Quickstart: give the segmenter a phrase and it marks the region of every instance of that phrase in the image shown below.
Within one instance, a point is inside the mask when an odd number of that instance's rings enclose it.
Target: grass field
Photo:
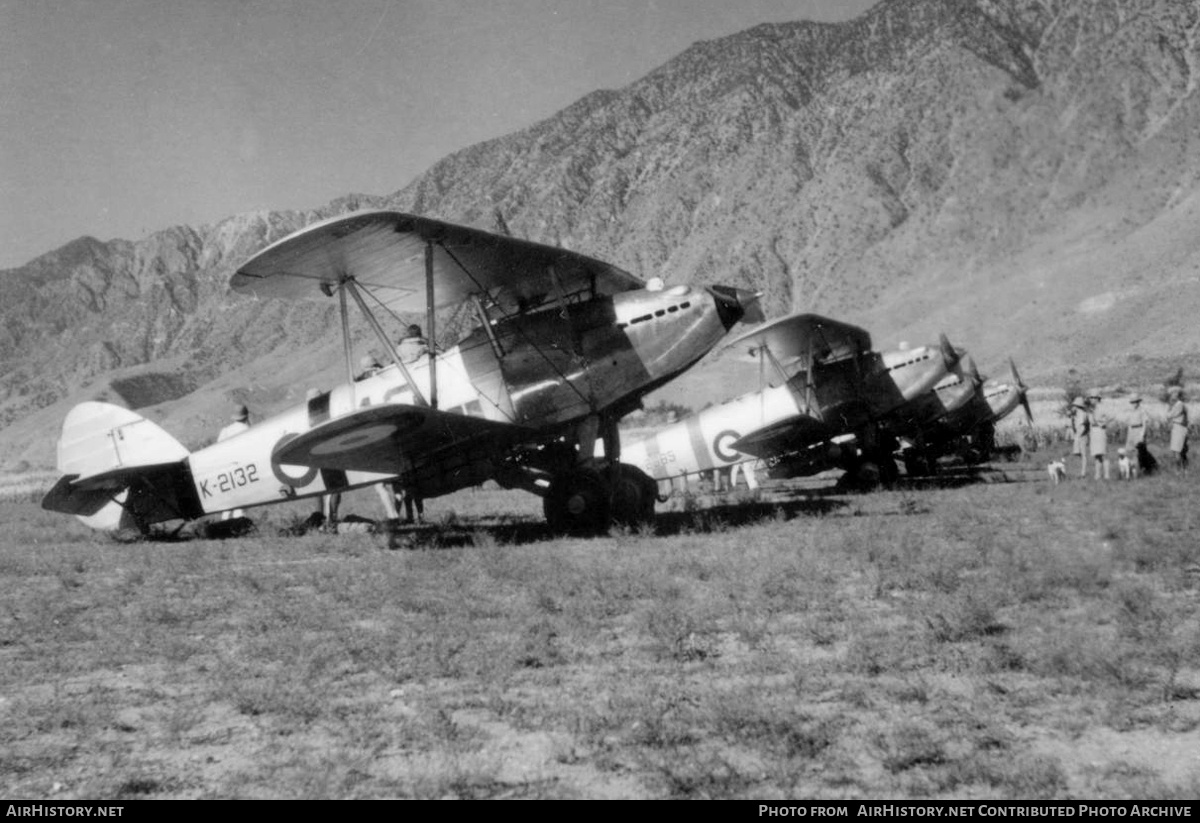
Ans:
[[[20,499],[0,505],[0,796],[12,798],[602,798],[1194,798],[1200,795],[1200,527],[1195,476],[1165,474],[1131,483],[1078,481],[1054,487],[1034,465],[1014,464],[979,480],[847,496],[774,488],[757,504],[700,498],[678,501],[654,533],[616,533],[596,539],[550,539],[540,525],[537,499],[514,492],[468,492],[428,503],[437,526],[389,535],[275,536],[298,512],[261,509],[259,534],[237,540],[117,543]]]

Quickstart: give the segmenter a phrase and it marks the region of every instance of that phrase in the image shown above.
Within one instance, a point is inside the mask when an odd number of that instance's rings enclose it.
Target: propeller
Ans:
[[[1033,422],[1033,417],[1030,405],[1027,398],[1028,388],[1022,381],[1015,365],[1014,361],[1010,356],[1009,361],[1011,374],[1018,393],[1019,400],[1024,410],[1028,424],[1032,426]]]
[[[964,352],[961,356],[962,368],[963,373],[969,378],[976,389],[982,386],[984,379],[978,370],[974,360],[969,354]]]
[[[946,334],[944,332],[939,335],[939,344],[944,363],[947,370],[951,370],[958,364],[960,357],[959,353],[951,344]]]

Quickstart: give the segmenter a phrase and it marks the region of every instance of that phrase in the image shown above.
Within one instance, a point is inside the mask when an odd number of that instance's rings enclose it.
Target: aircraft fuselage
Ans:
[[[622,447],[622,459],[660,480],[764,458],[771,460],[773,456],[736,450],[732,444],[745,436],[772,427],[791,432],[779,439],[797,449],[825,445],[809,455],[816,471],[836,466],[843,452],[832,440],[840,435],[853,434],[929,390],[946,374],[946,366],[937,347],[924,346],[900,351],[866,353],[856,358],[844,358],[832,363],[813,365],[811,379],[806,371],[791,376],[787,383],[753,392],[709,408]]]

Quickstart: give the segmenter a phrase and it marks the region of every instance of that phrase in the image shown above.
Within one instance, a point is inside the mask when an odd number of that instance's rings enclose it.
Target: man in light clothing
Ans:
[[[1071,402],[1069,419],[1072,438],[1072,454],[1080,456],[1080,478],[1086,478],[1089,459],[1089,434],[1090,416],[1085,399],[1081,396],[1077,396]]]
[[[1107,455],[1107,426],[1110,421],[1107,416],[1099,411],[1101,400],[1098,390],[1089,391],[1088,404],[1088,448],[1094,464],[1094,479],[1110,480],[1110,467]]]
[[[1183,398],[1182,387],[1175,385],[1168,388],[1168,405],[1167,420],[1170,427],[1170,449],[1175,455],[1177,467],[1182,470],[1187,469],[1188,459],[1188,451],[1189,419],[1188,410]]]

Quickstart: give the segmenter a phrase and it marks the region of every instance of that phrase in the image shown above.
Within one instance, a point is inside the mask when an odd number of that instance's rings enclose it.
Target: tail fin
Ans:
[[[182,444],[154,423],[125,408],[100,402],[85,402],[72,409],[66,417],[58,445],[58,468],[64,475],[41,502],[44,509],[77,515],[87,525],[97,529],[112,530],[135,526],[143,529],[151,523],[177,518],[195,517],[200,513],[186,460],[190,454]]]

